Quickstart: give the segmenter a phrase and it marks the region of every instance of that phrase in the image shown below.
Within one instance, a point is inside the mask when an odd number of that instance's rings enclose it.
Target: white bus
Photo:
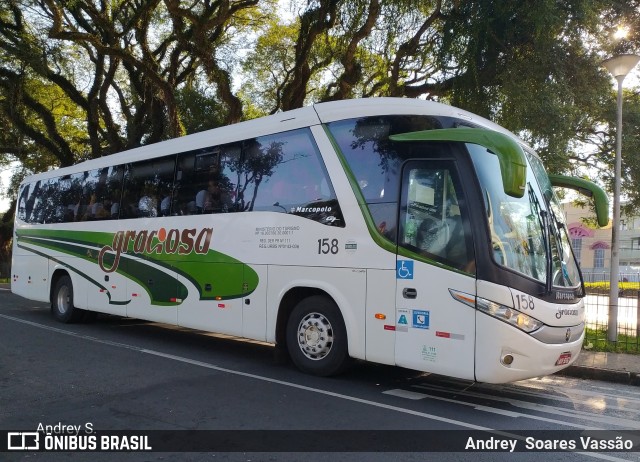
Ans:
[[[285,350],[300,370],[322,376],[339,373],[352,358],[484,382],[500,383],[553,373],[574,362],[584,338],[583,283],[551,183],[577,188],[594,195],[601,223],[607,220],[606,196],[595,184],[564,177],[549,178],[535,153],[505,129],[470,113],[441,104],[409,99],[375,98],[324,103],[142,147],[26,178],[20,188],[13,241],[12,292],[31,299],[51,303],[53,316],[63,322],[77,322],[96,312],[142,319],[274,343]]]

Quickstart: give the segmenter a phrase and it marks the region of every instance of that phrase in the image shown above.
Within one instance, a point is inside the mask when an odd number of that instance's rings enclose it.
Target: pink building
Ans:
[[[612,226],[611,221],[605,228],[598,228],[595,224],[595,216],[588,207],[582,208],[577,206],[572,202],[567,202],[562,205],[566,216],[569,233],[574,251],[587,281],[592,280],[603,280],[598,277],[590,277],[590,274],[606,274],[605,281],[608,277],[611,257],[611,244]],[[620,270],[621,276],[631,273],[638,275],[640,271],[640,217],[629,217],[622,214],[620,236]]]

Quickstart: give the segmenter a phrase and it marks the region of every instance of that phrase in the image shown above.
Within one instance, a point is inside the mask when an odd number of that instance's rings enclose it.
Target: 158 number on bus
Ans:
[[[338,243],[338,239],[334,239],[330,240],[328,237],[323,239],[318,239],[318,254],[337,254],[339,250]]]

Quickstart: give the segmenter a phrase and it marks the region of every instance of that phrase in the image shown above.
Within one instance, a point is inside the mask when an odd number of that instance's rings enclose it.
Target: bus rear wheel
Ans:
[[[52,296],[52,313],[55,319],[64,323],[73,323],[82,320],[85,314],[84,310],[79,309],[74,306],[73,297],[73,287],[71,279],[68,275],[62,275],[56,282]]]
[[[292,311],[287,324],[287,347],[292,361],[301,371],[318,376],[331,376],[342,372],[347,365],[349,361],[346,329],[340,312],[336,304],[325,296],[311,296],[300,301]]]

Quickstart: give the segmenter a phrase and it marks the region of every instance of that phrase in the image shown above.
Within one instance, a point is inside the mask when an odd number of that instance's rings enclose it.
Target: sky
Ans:
[[[5,167],[0,167],[0,192],[2,197],[0,197],[0,213],[5,213],[8,209],[10,204],[10,200],[4,197],[6,193],[9,183],[11,175],[15,166],[7,166]]]

